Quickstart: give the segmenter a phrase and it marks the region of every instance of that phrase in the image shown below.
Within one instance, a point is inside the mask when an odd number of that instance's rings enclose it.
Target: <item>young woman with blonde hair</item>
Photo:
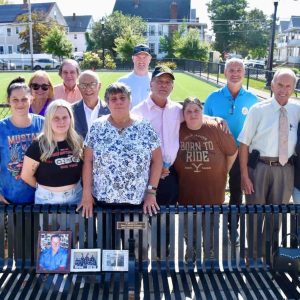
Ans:
[[[35,198],[35,204],[77,204],[81,201],[82,191],[81,180],[83,143],[81,138],[76,132],[74,128],[74,118],[70,104],[64,100],[59,99],[50,103],[46,111],[44,129],[37,139],[28,149],[25,155],[23,167],[21,175],[22,179],[30,185],[37,187]]]

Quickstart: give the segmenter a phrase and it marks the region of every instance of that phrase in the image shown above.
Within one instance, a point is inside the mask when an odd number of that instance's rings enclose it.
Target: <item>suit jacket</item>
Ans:
[[[83,100],[83,99],[73,104],[72,107],[74,115],[75,127],[76,133],[80,134],[84,139],[88,131],[88,127],[84,109]],[[103,106],[102,102],[99,99],[100,103],[100,106],[98,114],[98,117],[109,114],[110,112],[107,106]]]

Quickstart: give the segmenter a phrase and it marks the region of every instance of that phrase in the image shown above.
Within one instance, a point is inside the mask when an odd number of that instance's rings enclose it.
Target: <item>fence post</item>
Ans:
[[[249,88],[249,84],[250,72],[250,68],[247,68],[247,91]]]

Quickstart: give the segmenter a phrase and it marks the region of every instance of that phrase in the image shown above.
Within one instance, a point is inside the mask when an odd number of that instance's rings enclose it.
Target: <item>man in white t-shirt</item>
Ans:
[[[148,46],[143,44],[138,44],[140,45],[135,46],[133,50],[132,60],[134,65],[133,71],[126,75],[120,78],[118,81],[124,83],[130,88],[132,97],[131,107],[135,106],[147,98],[149,94],[150,90],[151,73],[148,72],[149,65],[151,61],[152,57],[150,53],[150,50]]]

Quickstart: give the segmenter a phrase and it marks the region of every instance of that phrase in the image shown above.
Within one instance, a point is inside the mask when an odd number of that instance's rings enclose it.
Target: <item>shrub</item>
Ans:
[[[106,54],[105,55],[105,67],[106,69],[110,69],[111,70],[116,69],[116,64],[112,56],[108,53]]]
[[[94,70],[101,67],[102,65],[102,63],[97,53],[91,52],[85,52],[83,56],[83,60],[80,64],[80,67],[83,69],[90,69]]]
[[[175,62],[169,61],[162,61],[157,64],[160,65],[161,65],[169,67],[171,70],[175,70],[177,68],[177,64]]]

